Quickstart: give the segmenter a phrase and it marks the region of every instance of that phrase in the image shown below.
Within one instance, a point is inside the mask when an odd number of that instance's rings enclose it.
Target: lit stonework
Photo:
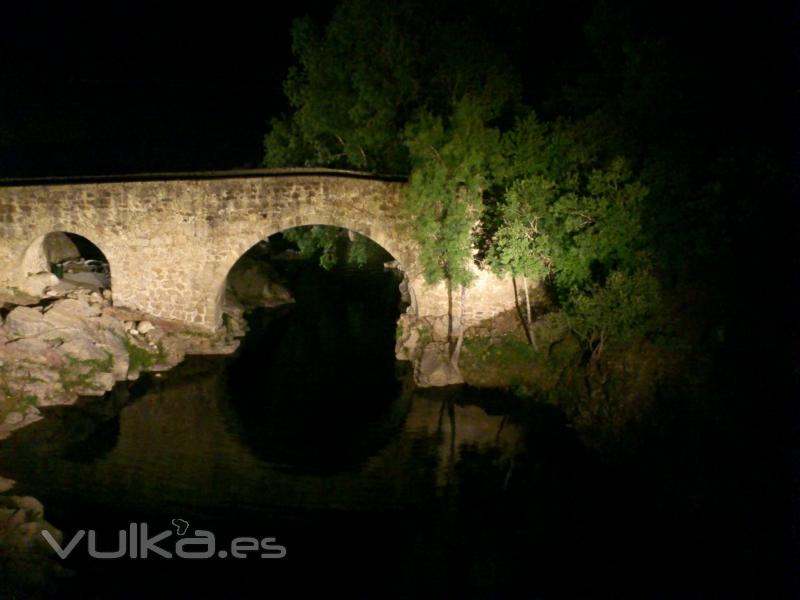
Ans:
[[[179,320],[215,330],[221,323],[221,300],[227,274],[237,259],[260,240],[291,227],[316,224],[343,227],[369,237],[395,257],[409,277],[418,317],[437,317],[448,312],[444,286],[425,286],[418,270],[416,246],[405,229],[399,205],[405,183],[346,172],[311,170],[285,171],[259,171],[103,180],[81,180],[65,183],[51,181],[6,183],[0,190],[0,286],[24,288],[27,277],[43,270],[40,246],[46,233],[61,231],[82,235],[98,246],[110,263],[115,305],[133,308],[159,317]],[[483,272],[465,296],[465,324],[485,319],[514,305],[511,283]]]

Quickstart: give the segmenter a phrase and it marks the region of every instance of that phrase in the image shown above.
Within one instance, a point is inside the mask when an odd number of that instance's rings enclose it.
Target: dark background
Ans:
[[[290,20],[307,13],[324,16],[330,2],[310,3],[289,10],[278,3],[267,12],[233,11],[221,14],[192,11],[183,15],[139,8],[127,14],[97,12],[80,16],[69,14],[25,15],[5,23],[0,38],[0,139],[0,176],[37,176],[172,171],[256,166],[261,157],[262,140],[269,117],[286,109],[282,86],[291,58]]]
[[[227,6],[214,12],[199,10],[180,12],[139,4],[122,12],[100,11],[77,13],[42,6],[20,15],[7,10],[0,34],[0,177],[156,172],[258,166],[262,156],[262,139],[269,119],[288,109],[281,85],[292,62],[290,26],[292,19],[308,14],[325,23],[336,3],[329,0],[313,0],[297,3],[271,3],[255,8]],[[486,27],[489,36],[509,54],[524,79],[524,99],[547,118],[563,112],[563,87],[570,84],[579,88],[588,108],[598,104],[591,94],[619,94],[613,77],[623,36],[666,39],[685,66],[680,95],[693,94],[700,102],[696,112],[706,133],[719,136],[744,133],[754,138],[781,136],[788,142],[787,111],[798,89],[791,78],[790,32],[798,14],[791,5],[767,2],[755,4],[655,2],[631,11],[633,17],[624,23],[606,22],[598,40],[586,28],[587,18],[603,7],[603,3],[585,0],[553,2],[513,0],[499,3],[462,2],[453,19],[471,17]],[[610,20],[619,18],[620,10],[608,11]],[[598,73],[596,89],[586,82]],[[664,98],[664,103],[682,102],[682,98]]]

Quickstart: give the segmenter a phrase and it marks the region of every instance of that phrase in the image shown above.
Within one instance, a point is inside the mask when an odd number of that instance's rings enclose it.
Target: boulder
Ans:
[[[121,338],[108,330],[101,330],[99,333],[99,345],[101,349],[111,354],[113,358],[113,364],[112,373],[117,380],[124,380],[127,378],[130,358],[125,344]]]
[[[27,514],[28,519],[33,520],[43,519],[44,511],[42,503],[36,498],[29,496],[12,496],[8,499],[18,508],[25,511]]]
[[[74,284],[86,287],[93,290],[100,290],[109,287],[110,282],[108,276],[99,273],[87,272],[74,272],[72,273],[65,273],[63,278],[64,280]]]
[[[36,356],[45,352],[50,348],[50,344],[45,339],[39,338],[23,338],[13,342],[11,347],[16,353]]]
[[[100,329],[109,331],[115,333],[119,338],[124,338],[126,334],[126,324],[111,316],[104,313],[99,317],[90,321],[90,323]]]
[[[79,361],[105,361],[109,359],[109,353],[100,348],[91,341],[83,339],[70,339],[60,346],[59,350],[63,353]]]
[[[407,323],[403,323],[401,318],[401,328],[396,339],[395,350],[395,355],[398,360],[413,360],[414,357],[419,355],[419,347],[421,336],[419,328],[413,325],[408,325]]]
[[[14,480],[6,478],[0,476],[0,493],[6,492],[13,488],[16,482]]]
[[[248,329],[246,321],[244,317],[245,307],[232,292],[226,291],[224,296],[222,310],[224,315],[228,316],[223,318],[226,323],[226,327],[230,335],[234,337],[242,337],[246,334]]]
[[[98,317],[101,313],[101,307],[90,304],[85,296],[79,296],[76,298],[66,298],[55,302],[48,312],[53,312],[69,314],[84,318]]]
[[[24,419],[24,415],[19,412],[15,411],[8,413],[4,421],[4,425],[15,425],[22,422]]]
[[[57,284],[48,287],[45,291],[45,296],[50,297],[63,297],[70,293],[74,292],[76,288],[75,284],[70,283],[63,280],[59,280]]]
[[[62,300],[53,304],[51,308],[44,313],[44,320],[58,330],[72,330],[81,331],[86,328],[86,323],[83,317],[76,313],[69,310],[69,305],[63,306],[63,302],[76,302],[72,300]]]
[[[228,275],[227,286],[229,291],[245,308],[264,307],[270,307],[293,302],[291,294],[279,281],[279,276],[267,261],[245,255],[237,263]]]
[[[432,387],[462,384],[463,379],[457,367],[451,364],[448,354],[447,344],[432,342],[425,347],[419,360],[415,366],[415,379],[418,385],[425,387]]]
[[[113,373],[104,371],[96,371],[92,377],[92,384],[94,385],[94,389],[83,393],[86,395],[103,395],[114,387],[116,380]]]
[[[22,284],[21,288],[25,292],[34,296],[41,296],[45,295],[45,291],[49,286],[53,286],[59,283],[58,277],[52,273],[48,272],[41,272],[35,274],[29,275]]]
[[[42,242],[42,248],[49,263],[61,263],[69,259],[77,259],[81,257],[81,253],[78,247],[71,237],[67,234],[62,232],[52,232],[47,234]]]
[[[408,336],[404,341],[402,346],[408,356],[413,356],[417,348],[420,338],[419,330],[415,328],[411,330]]]
[[[139,333],[145,335],[154,329],[156,327],[149,321],[144,320],[138,323],[136,327]]]
[[[174,365],[182,362],[185,356],[185,345],[178,339],[171,337],[165,337],[160,343],[160,348],[163,355],[163,359],[161,363],[152,366],[149,370],[156,371],[161,371],[169,369]],[[151,352],[159,352],[159,345],[152,344],[149,348]]]
[[[411,293],[410,281],[408,275],[403,271],[403,277],[399,285],[400,299],[401,305],[413,305],[413,299]]]
[[[43,333],[51,329],[52,325],[44,320],[42,313],[35,308],[20,306],[13,309],[7,316],[4,326],[9,333],[16,337],[32,337]]]

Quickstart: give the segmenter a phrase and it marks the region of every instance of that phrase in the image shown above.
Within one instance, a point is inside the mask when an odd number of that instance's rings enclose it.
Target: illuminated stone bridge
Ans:
[[[409,278],[413,313],[423,318],[448,314],[445,286],[426,286],[421,276],[415,244],[404,227],[400,205],[404,182],[346,171],[297,169],[278,171],[255,171],[59,180],[0,181],[0,287],[30,289],[31,278],[51,267],[44,239],[51,231],[81,235],[96,245],[106,257],[110,267],[114,304],[213,330],[221,326],[223,296],[229,270],[247,250],[270,235],[297,226],[318,224],[343,227],[368,237],[393,255]],[[477,270],[478,279],[467,291],[464,302],[464,321],[471,324],[514,306],[513,284]]]

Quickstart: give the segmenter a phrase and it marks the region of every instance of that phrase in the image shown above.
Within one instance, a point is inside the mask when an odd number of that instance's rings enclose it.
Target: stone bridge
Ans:
[[[413,311],[419,317],[433,317],[448,313],[445,286],[427,286],[421,277],[416,246],[405,229],[400,205],[404,182],[346,171],[295,169],[58,180],[0,181],[0,287],[26,289],[31,277],[50,268],[44,238],[50,232],[74,233],[87,238],[101,250],[109,262],[114,303],[164,318],[177,320],[211,330],[220,328],[226,279],[232,266],[247,250],[270,235],[296,226],[320,224],[346,228],[374,240],[396,259],[409,278]],[[478,279],[467,291],[464,303],[465,323],[476,322],[515,305],[512,284],[477,270]],[[461,302],[453,302],[456,312]]]

